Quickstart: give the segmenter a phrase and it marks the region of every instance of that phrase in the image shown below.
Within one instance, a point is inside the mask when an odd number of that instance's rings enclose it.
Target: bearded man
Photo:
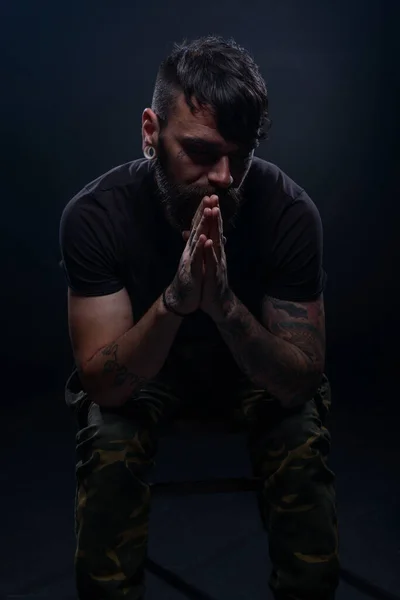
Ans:
[[[330,405],[330,387],[325,372],[324,290],[326,277],[322,264],[322,228],[319,212],[307,193],[278,167],[253,155],[269,126],[267,89],[258,68],[247,51],[231,40],[210,36],[176,46],[159,67],[151,109],[146,107],[141,120],[144,157],[114,168],[89,184],[66,205],[60,223],[60,246],[68,287],[68,321],[76,368],[66,384],[66,400],[77,416],[76,581],[80,600],[140,600],[145,594],[144,563],[147,550],[150,497],[146,476],[154,462],[160,425],[183,411],[212,414],[238,409],[248,429],[248,445],[254,473],[265,482],[259,498],[260,513],[268,534],[272,571],[269,582],[276,600],[332,600],[337,586],[339,567],[334,475],[327,465],[331,437],[324,424]]]

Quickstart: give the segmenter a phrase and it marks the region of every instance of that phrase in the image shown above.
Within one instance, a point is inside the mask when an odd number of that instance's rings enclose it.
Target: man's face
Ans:
[[[176,107],[169,119],[167,125],[159,136],[156,145],[155,173],[157,184],[165,214],[170,224],[179,230],[190,229],[192,219],[201,201],[204,196],[218,195],[225,232],[230,227],[237,213],[242,200],[240,188],[249,169],[253,153],[252,148],[244,148],[223,139],[216,127],[214,116],[210,110],[201,110],[196,102],[197,110],[193,116],[182,95],[178,98]]]

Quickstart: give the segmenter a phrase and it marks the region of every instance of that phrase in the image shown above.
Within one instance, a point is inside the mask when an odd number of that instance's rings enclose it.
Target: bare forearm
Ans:
[[[82,370],[81,376],[85,389],[94,402],[104,406],[121,406],[142,383],[156,376],[164,364],[181,323],[183,319],[165,310],[161,296],[143,317],[130,329],[112,343],[98,351]]]
[[[296,346],[278,337],[266,329],[235,296],[216,323],[222,337],[226,343],[241,370],[250,380],[255,385],[265,389],[280,401],[282,405],[286,407],[300,404],[315,393],[321,378],[323,366],[315,361]]]

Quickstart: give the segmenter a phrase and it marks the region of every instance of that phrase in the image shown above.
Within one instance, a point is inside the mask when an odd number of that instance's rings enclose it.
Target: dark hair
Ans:
[[[257,146],[260,140],[266,138],[271,123],[268,117],[268,99],[266,85],[257,66],[247,50],[241,47],[233,40],[225,40],[217,36],[206,36],[188,43],[186,40],[180,44],[175,44],[172,52],[161,64],[157,75],[153,97],[152,108],[161,121],[161,127],[165,126],[174,107],[178,94],[183,92],[187,103],[192,113],[196,110],[191,98],[195,97],[200,106],[211,106],[215,114],[218,129],[225,140]]]

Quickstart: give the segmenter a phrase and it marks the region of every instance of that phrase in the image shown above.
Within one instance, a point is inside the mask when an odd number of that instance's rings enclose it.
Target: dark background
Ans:
[[[9,594],[39,577],[57,573],[54,563],[48,566],[54,550],[54,531],[68,578],[73,549],[71,506],[73,497],[73,425],[63,404],[63,386],[72,364],[66,321],[66,285],[59,264],[58,227],[63,206],[80,188],[109,168],[141,156],[141,112],[150,104],[157,67],[175,41],[212,33],[231,36],[252,52],[267,82],[273,125],[269,137],[256,154],[275,163],[308,191],[320,210],[325,232],[325,267],[329,279],[325,295],[328,339],[327,372],[333,384],[335,447],[345,541],[355,546],[343,552],[349,566],[396,592],[400,586],[393,564],[400,551],[398,507],[393,487],[399,454],[396,442],[399,354],[398,284],[399,166],[399,3],[386,1],[227,1],[194,3],[176,2],[32,2],[3,0],[0,15],[1,89],[1,220],[2,412],[5,425],[5,463],[2,473],[7,491],[3,499],[10,542],[1,590]],[[39,532],[49,531],[45,549],[38,545]],[[371,557],[379,544],[381,566]],[[366,518],[354,527],[355,514]],[[63,486],[63,500],[55,486]],[[376,521],[374,533],[367,529]]]

